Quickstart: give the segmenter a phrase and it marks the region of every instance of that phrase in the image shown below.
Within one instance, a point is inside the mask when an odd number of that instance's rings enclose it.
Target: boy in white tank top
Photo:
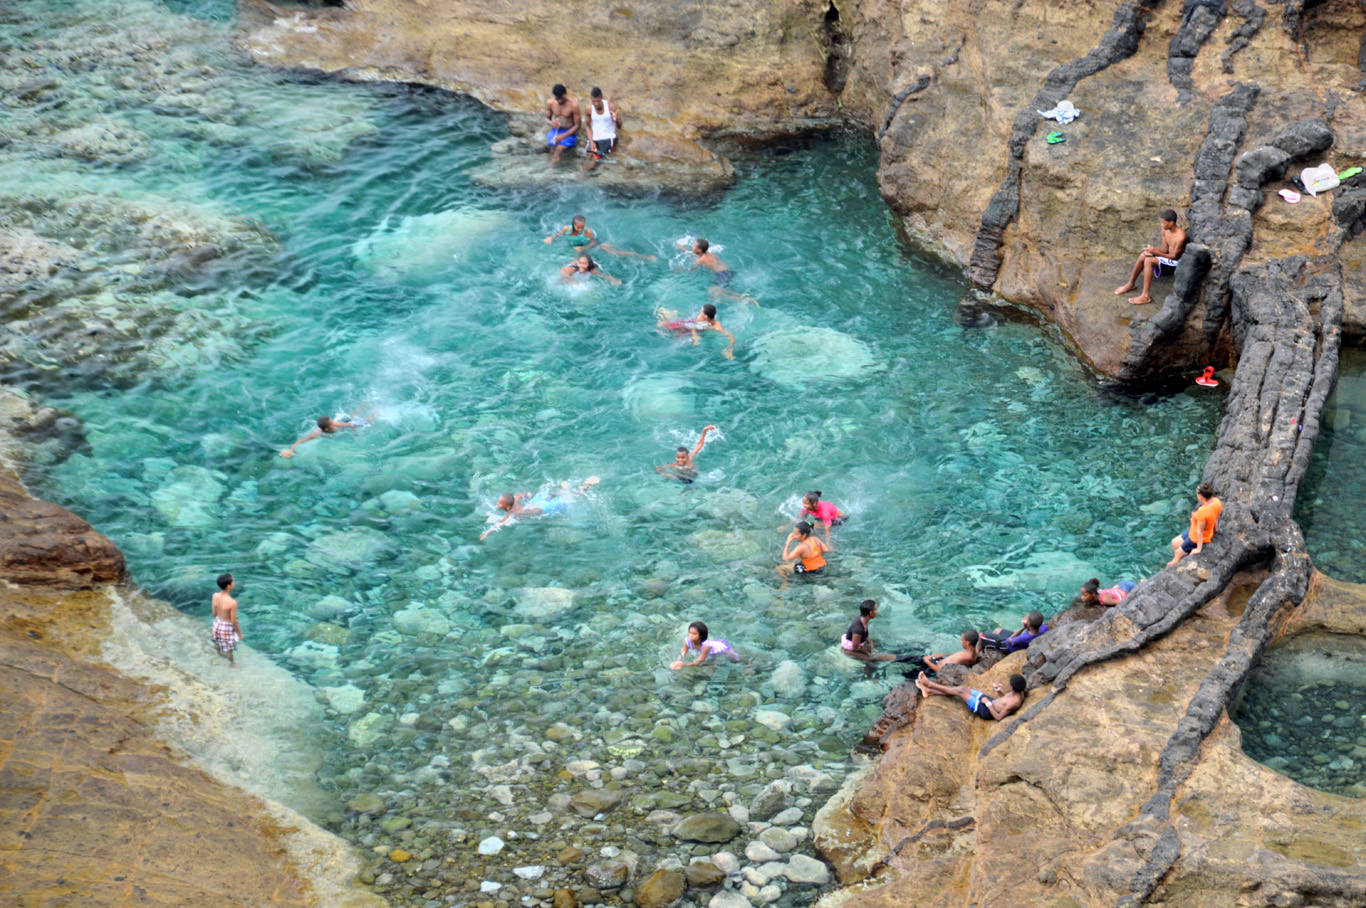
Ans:
[[[598,161],[614,150],[617,137],[617,129],[621,123],[619,111],[609,100],[605,99],[600,88],[594,86],[590,93],[591,100],[587,126],[588,137],[590,142],[589,155],[585,167],[585,172],[595,167]]]

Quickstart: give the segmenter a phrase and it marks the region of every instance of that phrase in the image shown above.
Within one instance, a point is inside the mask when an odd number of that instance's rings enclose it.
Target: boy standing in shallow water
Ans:
[[[237,615],[238,604],[231,594],[236,582],[230,573],[224,573],[218,577],[217,582],[220,590],[212,596],[211,609],[213,620],[211,634],[211,639],[220,654],[227,658],[231,666],[236,667],[233,654],[242,637]]]

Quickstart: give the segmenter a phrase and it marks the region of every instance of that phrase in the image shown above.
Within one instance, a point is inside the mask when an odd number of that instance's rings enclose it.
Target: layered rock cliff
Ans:
[[[1292,254],[1346,263],[1344,326],[1350,337],[1366,332],[1359,232],[1366,202],[1342,191],[1289,206],[1273,196],[1282,179],[1324,159],[1340,168],[1366,158],[1366,110],[1359,57],[1366,16],[1355,1],[1129,3],[888,0],[633,6],[416,4],[397,0],[348,0],[343,7],[300,11],[247,0],[243,44],[262,63],[324,70],[350,77],[422,82],[469,93],[513,116],[514,139],[499,150],[529,150],[537,144],[535,117],[552,82],[565,82],[579,96],[598,83],[626,110],[625,157],[597,177],[633,188],[708,189],[729,178],[724,153],[733,141],[760,142],[849,122],[874,133],[880,148],[882,192],[914,243],[960,266],[989,302],[1008,301],[1057,323],[1099,374],[1144,386],[1185,380],[1198,365],[1231,365],[1236,354],[1230,312],[1233,277],[1240,269]],[[1139,307],[1114,294],[1143,246],[1155,240],[1158,212],[1170,206],[1180,212],[1194,244],[1184,268],[1154,286],[1155,304]],[[538,160],[505,153],[486,180],[548,179]],[[1082,110],[1081,118],[1063,127],[1038,115],[1066,97]],[[1060,145],[1044,141],[1054,128],[1067,137]]]
[[[168,606],[145,601],[143,616],[116,607],[125,559],[111,542],[70,511],[29,497],[10,468],[11,457],[32,458],[64,423],[61,414],[0,389],[0,829],[0,886],[6,905],[32,906],[65,904],[182,906],[212,903],[377,908],[385,902],[353,881],[362,865],[349,847],[288,808],[222,781],[231,772],[287,765],[291,758],[244,722],[252,695],[245,686],[232,691],[236,703],[221,704],[223,684],[204,685],[183,659],[158,678],[158,635],[143,620],[189,622]],[[297,783],[311,781],[311,772],[292,778],[286,768],[271,794],[292,801]],[[189,746],[214,772],[195,768],[196,758],[178,748]],[[138,648],[136,663],[119,660],[118,651]],[[249,786],[262,791],[260,777]]]

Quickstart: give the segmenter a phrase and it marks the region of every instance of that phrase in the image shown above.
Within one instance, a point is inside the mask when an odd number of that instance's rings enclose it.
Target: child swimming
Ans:
[[[572,217],[572,223],[561,228],[558,232],[544,238],[544,243],[550,244],[559,237],[565,237],[570,245],[580,252],[595,248],[614,255],[640,258],[653,262],[657,257],[651,254],[644,254],[613,246],[599,241],[593,230],[587,226],[585,216],[581,214]]]
[[[677,312],[660,307],[656,309],[657,328],[671,332],[676,335],[691,335],[693,345],[700,343],[700,332],[717,331],[727,338],[729,343],[723,352],[725,358],[734,360],[735,337],[726,330],[716,318],[717,310],[713,304],[704,304],[699,313],[690,319],[680,320]]]
[[[603,270],[588,254],[584,253],[577,256],[573,261],[562,268],[561,273],[563,281],[585,281],[595,277],[599,277],[615,285],[621,285],[621,281]]]
[[[499,497],[496,507],[506,512],[504,516],[480,535],[481,541],[514,518],[521,517],[531,518],[557,515],[565,512],[574,501],[601,481],[597,476],[591,476],[576,490],[571,491],[567,482],[562,483],[559,489],[546,493],[504,493]]]
[[[839,510],[835,505],[821,498],[822,494],[819,490],[804,492],[801,504],[802,510],[797,521],[787,524],[784,528],[803,522],[808,515],[817,519],[823,524],[825,531],[825,542],[828,547],[831,543],[830,531],[832,526],[842,524],[848,519],[848,514]]]
[[[280,451],[280,457],[291,458],[298,446],[320,437],[333,435],[338,429],[348,428],[353,429],[359,429],[367,427],[370,423],[370,419],[365,416],[347,416],[343,414],[339,414],[335,417],[319,416],[316,421],[317,428],[313,431],[297,440],[287,449]]]
[[[728,655],[732,661],[738,661],[739,657],[725,640],[710,639],[707,625],[699,620],[690,623],[679,659],[671,663],[670,669],[677,670],[686,667],[700,665],[711,655]],[[698,650],[698,657],[693,661],[683,663],[682,659],[687,656],[690,650]]]
[[[716,430],[716,425],[708,424],[702,429],[698,440],[691,452],[684,446],[678,447],[675,453],[675,461],[671,464],[659,465],[655,467],[656,472],[674,478],[685,484],[691,484],[697,477],[697,471],[694,461],[705,445],[708,432]]]

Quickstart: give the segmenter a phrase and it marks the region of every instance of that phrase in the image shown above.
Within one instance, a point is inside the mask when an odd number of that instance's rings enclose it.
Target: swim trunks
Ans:
[[[560,514],[567,510],[570,504],[569,498],[563,497],[550,497],[537,495],[527,501],[525,507],[529,509],[538,509],[542,512],[542,516],[552,516]]]
[[[545,141],[546,145],[552,147],[558,144],[561,148],[572,148],[576,146],[577,142],[577,133],[566,134],[567,131],[554,129],[547,130]]]
[[[1181,538],[1181,549],[1186,554],[1190,554],[1194,549],[1196,544],[1192,541],[1188,531],[1183,531]]]
[[[716,286],[724,286],[728,284],[734,279],[735,275],[734,270],[726,269],[726,270],[713,272],[712,284]]]
[[[993,698],[985,697],[980,690],[971,689],[969,699],[965,702],[969,711],[982,718],[989,720],[995,719],[988,708]]]
[[[704,651],[710,655],[733,654],[733,650],[727,642],[721,639],[715,638],[710,638],[701,644],[700,651]],[[684,645],[686,650],[700,649],[690,639],[685,639]]]
[[[820,568],[808,569],[799,563],[794,566],[794,573],[801,575],[815,576],[820,574],[824,571],[825,567],[823,564]]]
[[[237,634],[232,623],[218,618],[214,618],[211,633],[211,640],[220,653],[226,654],[235,650],[240,639]]]
[[[1165,266],[1171,269],[1175,269],[1179,265],[1179,260],[1159,256],[1155,267],[1154,274],[1155,277],[1162,277],[1162,268]]]
[[[595,158],[601,158],[613,152],[616,141],[615,137],[610,138],[600,139],[593,139],[593,149],[592,153]]]

